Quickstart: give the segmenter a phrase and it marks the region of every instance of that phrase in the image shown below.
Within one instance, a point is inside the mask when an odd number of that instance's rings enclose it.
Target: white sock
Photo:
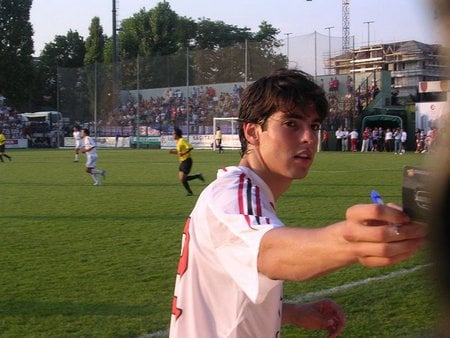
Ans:
[[[92,174],[102,174],[103,170],[93,169],[91,171]]]
[[[95,173],[91,174],[91,175],[93,179],[94,183],[99,183],[99,179],[97,177]]]

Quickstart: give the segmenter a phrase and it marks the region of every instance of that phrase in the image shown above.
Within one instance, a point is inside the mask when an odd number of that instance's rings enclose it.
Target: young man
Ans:
[[[4,162],[3,157],[5,157],[9,159],[10,162],[12,159],[10,156],[5,153],[6,137],[3,133],[3,131],[4,130],[0,129],[0,161],[3,162]]]
[[[100,186],[101,182],[97,175],[101,175],[105,180],[106,176],[106,171],[97,169],[96,168],[98,157],[96,150],[96,144],[93,138],[90,137],[89,129],[83,128],[81,131],[81,136],[83,139],[83,147],[80,149],[82,153],[86,153],[86,172],[91,175],[94,182],[94,186]]]
[[[79,154],[81,146],[81,128],[78,126],[74,126],[72,130],[73,132],[73,136],[75,143],[75,155],[74,162],[78,162],[79,160]]]
[[[191,155],[193,148],[189,142],[182,138],[182,132],[180,128],[175,128],[173,134],[174,139],[177,141],[176,149],[170,150],[170,153],[178,155],[180,163],[179,168],[179,180],[183,185],[187,192],[187,196],[192,196],[193,194],[188,181],[195,179],[199,179],[204,182],[204,176],[200,173],[193,175],[188,176],[192,168],[193,162]]]
[[[358,262],[369,267],[385,266],[406,259],[423,244],[426,234],[422,227],[410,224],[408,216],[396,208],[382,205],[356,205],[346,211],[346,220],[321,228],[286,227],[277,216],[275,206],[278,199],[289,187],[293,181],[305,177],[313,161],[317,147],[320,124],[329,109],[323,90],[306,74],[293,70],[281,70],[257,80],[243,92],[239,114],[242,157],[239,166],[229,167],[219,170],[217,179],[203,191],[185,225],[181,255],[178,267],[171,316],[170,337],[279,337],[281,323],[291,324],[308,329],[320,329],[328,331],[330,337],[337,337],[344,328],[345,318],[339,306],[328,299],[306,304],[282,304],[283,280],[302,281],[323,275]],[[389,223],[398,225],[397,233]]]

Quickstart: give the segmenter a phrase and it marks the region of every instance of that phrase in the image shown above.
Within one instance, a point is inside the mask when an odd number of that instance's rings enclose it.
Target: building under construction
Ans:
[[[355,79],[356,89],[362,84],[365,88],[369,89],[374,86],[380,87],[381,81],[381,76],[383,71],[389,71],[390,75],[390,86],[389,90],[394,96],[398,98],[398,103],[405,104],[417,95],[417,90],[419,82],[424,81],[437,81],[445,79],[445,64],[442,47],[441,45],[431,45],[412,40],[407,41],[383,44],[376,44],[355,49],[339,56],[330,59],[328,66],[337,75],[351,75]],[[369,82],[364,85],[364,81]]]

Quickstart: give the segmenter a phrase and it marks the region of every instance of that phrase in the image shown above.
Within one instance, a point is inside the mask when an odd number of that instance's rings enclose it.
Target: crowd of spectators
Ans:
[[[191,131],[200,133],[208,131],[213,126],[213,117],[237,117],[238,111],[240,94],[243,90],[242,86],[235,84],[231,90],[218,93],[214,86],[195,86],[190,88],[189,98],[187,99],[184,90],[167,88],[162,95],[153,97],[142,97],[137,98],[135,94],[129,94],[127,100],[112,112],[102,117],[99,130],[105,136],[118,134],[125,136],[134,134],[138,125],[148,127],[141,130],[141,134],[152,135],[169,132],[174,125],[181,126],[186,125],[188,113]],[[341,125],[344,120],[350,117],[355,118],[375,97],[380,92],[375,82],[370,83],[364,83],[356,89],[351,76],[341,83],[337,76],[330,78],[327,88],[322,88],[327,92],[330,105],[329,115],[325,123],[326,128],[333,129],[337,126]],[[319,84],[324,87],[324,82],[322,77]]]
[[[188,113],[191,127],[196,131],[202,126],[212,126],[214,117],[238,117],[239,100],[243,87],[235,84],[231,92],[225,92],[217,93],[213,86],[203,86],[191,88],[190,98],[187,98],[180,89],[173,90],[169,88],[164,92],[163,96],[142,98],[138,98],[133,95],[129,94],[126,102],[104,119],[102,130],[103,128],[104,132],[115,130],[119,127],[120,134],[133,133],[137,125],[144,125],[150,127],[148,130],[155,130],[162,133],[167,132],[175,125],[179,126],[186,124]]]
[[[23,138],[26,133],[26,127],[17,110],[11,107],[9,107],[1,103],[0,106],[0,129],[2,129],[7,139],[16,139]]]

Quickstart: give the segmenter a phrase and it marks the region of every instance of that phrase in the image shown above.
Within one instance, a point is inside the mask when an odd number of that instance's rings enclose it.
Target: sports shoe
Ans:
[[[204,177],[203,177],[202,173],[197,173],[198,178],[203,182],[205,181]]]
[[[100,175],[104,178],[102,179],[106,179],[106,170],[102,170],[102,173]]]
[[[99,181],[97,182],[96,182],[92,185],[96,186],[100,186],[101,184],[101,182]]]
[[[193,196],[193,193],[192,192],[188,192],[186,196]]]

